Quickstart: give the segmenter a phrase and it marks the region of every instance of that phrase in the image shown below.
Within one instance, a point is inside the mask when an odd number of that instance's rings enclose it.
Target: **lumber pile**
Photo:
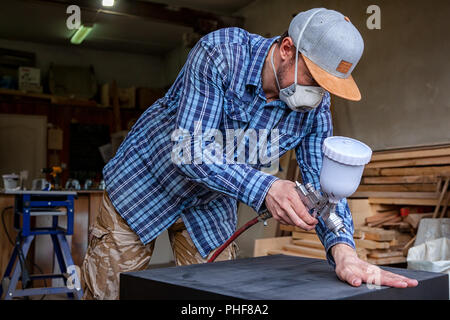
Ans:
[[[389,151],[374,152],[371,161],[365,168],[359,188],[349,199],[359,201],[368,201],[367,208],[360,206],[356,210],[352,210],[352,214],[357,216],[354,237],[358,255],[362,259],[377,265],[386,265],[406,262],[407,251],[414,244],[415,236],[420,220],[424,218],[441,218],[448,215],[448,206],[450,199],[450,145],[414,148]],[[306,232],[292,226],[280,226],[280,230],[292,232],[291,238],[278,247],[269,249],[266,254],[286,254],[325,259],[325,253],[318,237],[314,232]]]
[[[434,213],[425,211],[424,207],[411,206],[411,207],[388,206],[378,205],[375,214],[365,218],[365,225],[355,228],[355,240],[356,246],[363,247],[369,250],[367,254],[367,261],[376,264],[395,263],[384,258],[398,257],[398,262],[403,262],[401,256],[406,257],[409,249],[414,243],[416,233],[421,219],[426,218],[433,218]],[[376,244],[367,242],[361,240],[369,240],[376,241]]]
[[[375,228],[366,226],[362,226],[355,229],[354,235],[354,239],[358,256],[361,259],[377,265],[387,265],[407,262],[403,251],[404,246],[414,237],[409,233],[401,232],[397,230],[386,230],[382,228]],[[279,228],[284,231],[290,231],[292,234],[290,238],[284,237],[283,243],[278,246],[270,248],[264,252],[269,255],[274,254],[282,254],[321,259],[326,259],[326,254],[324,248],[317,235],[314,231],[304,231],[296,227],[283,225]]]
[[[443,189],[448,189],[448,182],[445,187],[445,183],[450,176],[450,145],[429,147],[413,148],[391,151],[374,152],[371,161],[365,168],[360,186],[351,198],[369,198],[370,204],[409,205],[435,206],[439,203],[439,198]],[[441,202],[448,203],[448,197]],[[446,207],[442,215],[446,214],[447,209]]]
[[[304,231],[296,227],[292,226],[280,225],[280,230],[293,232],[291,237],[290,237],[289,241],[284,243],[278,248],[274,248],[267,251],[267,255],[281,254],[297,256],[311,258],[322,259],[326,260],[326,254],[324,248],[317,235],[314,231]]]
[[[361,251],[365,250],[358,256],[362,259],[376,265],[386,265],[406,262],[406,258],[403,252],[404,248],[413,237],[410,233],[402,232],[395,230],[388,230],[381,228],[377,228],[365,226],[360,226],[355,231],[354,237],[356,247]]]
[[[448,206],[450,199],[450,145],[441,146],[414,148],[392,151],[374,152],[371,161],[365,168],[360,186],[357,191],[351,198],[367,198],[370,205],[376,208],[376,214],[365,218],[365,228],[380,228],[394,231],[401,236],[401,240],[394,250],[391,245],[390,250],[400,254],[400,250],[405,257],[409,249],[414,243],[415,237],[420,220],[424,218],[442,218],[448,215]],[[368,260],[377,258],[369,253]]]

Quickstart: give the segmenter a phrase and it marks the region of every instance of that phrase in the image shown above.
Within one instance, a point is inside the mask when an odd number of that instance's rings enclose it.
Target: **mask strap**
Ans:
[[[310,16],[306,22],[299,35],[296,48],[296,54],[295,73],[295,85],[297,85],[297,81],[298,65],[298,59],[300,40],[302,39],[304,31],[309,24],[313,17],[318,13],[324,10],[325,9],[319,9]]]
[[[274,50],[276,46],[276,45],[272,48],[271,55],[271,62],[272,66],[276,81],[279,91],[281,91],[280,85],[278,80],[274,64],[273,60]]]

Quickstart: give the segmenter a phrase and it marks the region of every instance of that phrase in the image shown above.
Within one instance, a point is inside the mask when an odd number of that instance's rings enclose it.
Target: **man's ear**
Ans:
[[[292,59],[293,59],[295,52],[295,47],[293,43],[292,38],[288,37],[284,37],[280,45],[280,56],[283,61],[289,61]]]

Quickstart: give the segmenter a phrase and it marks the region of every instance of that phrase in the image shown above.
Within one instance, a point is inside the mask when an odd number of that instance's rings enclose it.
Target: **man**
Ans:
[[[268,210],[277,221],[307,230],[315,229],[325,248],[328,261],[334,267],[338,277],[354,286],[358,286],[377,277],[379,284],[402,288],[417,285],[417,281],[383,271],[359,259],[355,252],[352,217],[345,198],[337,205],[337,212],[343,219],[347,233],[337,236],[328,230],[322,220],[314,218],[307,212],[296,191],[293,182],[279,179],[262,171],[262,161],[230,162],[230,154],[221,153],[219,137],[235,130],[250,130],[270,132],[270,145],[278,147],[277,157],[294,148],[301,171],[303,182],[311,182],[315,188],[320,188],[319,177],[322,160],[322,144],[324,139],[332,134],[329,92],[349,100],[361,100],[361,95],[351,75],[363,52],[363,39],[348,18],[335,11],[323,9],[314,9],[301,13],[292,20],[287,36],[269,39],[235,28],[221,29],[202,38],[191,51],[185,64],[174,83],[165,96],[145,111],[132,129],[112,160],[104,168],[106,192],[82,268],[83,279],[85,286],[85,298],[118,299],[119,273],[144,269],[148,266],[156,237],[167,228],[177,265],[206,262],[216,249],[232,235],[236,227],[237,201],[243,202],[259,213]],[[218,260],[233,259],[236,253],[234,244],[220,254]],[[215,132],[209,141],[197,140],[206,132]],[[231,159],[247,152],[237,152],[235,148],[231,150]],[[251,147],[250,139],[242,139],[246,151]],[[203,152],[212,148],[215,152]]]

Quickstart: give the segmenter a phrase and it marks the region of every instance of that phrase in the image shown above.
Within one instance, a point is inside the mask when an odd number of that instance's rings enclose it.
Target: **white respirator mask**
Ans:
[[[271,54],[271,61],[276,81],[279,91],[279,96],[281,101],[285,102],[288,107],[294,111],[299,112],[307,112],[312,110],[318,107],[322,100],[325,94],[325,90],[323,88],[316,86],[306,86],[297,84],[297,80],[291,85],[285,88],[281,89],[277,76],[273,60],[274,47]],[[297,55],[296,59],[295,70],[295,79],[297,79]]]
[[[281,89],[278,79],[273,60],[273,56],[275,47],[272,49],[271,56],[271,62],[276,81],[279,91],[279,97],[281,101],[285,102],[290,109],[297,112],[307,112],[317,108],[320,104],[326,91],[321,86],[306,86],[297,84],[298,58],[300,41],[303,35],[303,33],[310,21],[315,14],[313,14],[306,23],[301,32],[297,43],[296,50],[295,73],[295,79],[293,84],[285,88]]]

